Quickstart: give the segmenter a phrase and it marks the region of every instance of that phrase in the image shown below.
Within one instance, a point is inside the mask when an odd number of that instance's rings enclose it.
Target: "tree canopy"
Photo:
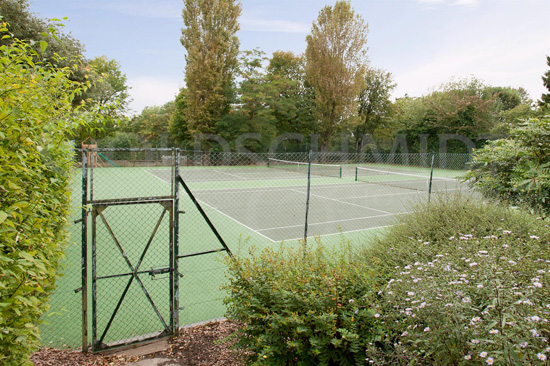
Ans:
[[[337,1],[333,7],[327,5],[320,11],[317,19],[312,26],[311,33],[307,36],[306,61],[306,79],[315,91],[313,109],[321,139],[321,150],[328,150],[331,139],[335,133],[357,113],[356,102],[357,96],[362,88],[368,60],[366,52],[368,26],[361,16],[355,13],[348,1]]]
[[[187,51],[186,58],[185,78],[186,86],[186,104],[185,115],[188,128],[191,133],[205,134],[216,133],[216,124],[229,109],[233,91],[232,86],[234,72],[238,64],[238,58],[239,41],[235,33],[239,30],[238,18],[241,12],[241,4],[234,0],[184,0],[183,21],[185,26],[182,30],[181,42]]]

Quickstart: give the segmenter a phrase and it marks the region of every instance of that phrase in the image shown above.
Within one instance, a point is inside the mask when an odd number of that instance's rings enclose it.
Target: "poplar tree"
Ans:
[[[308,83],[315,89],[314,112],[318,125],[322,151],[327,151],[333,136],[339,130],[357,114],[357,97],[363,85],[365,72],[368,64],[366,44],[367,40],[368,26],[361,16],[355,13],[348,1],[337,1],[333,7],[325,6],[319,13],[317,20],[313,23],[311,33],[307,36],[306,61],[306,75]]]
[[[208,134],[216,132],[216,124],[228,110],[233,92],[232,87],[233,74],[238,64],[239,41],[235,33],[239,30],[238,18],[241,13],[241,3],[234,0],[184,0],[183,21],[185,26],[182,30],[181,42],[187,51],[186,58],[185,80],[186,84],[186,108],[184,112],[188,129],[191,134]]]

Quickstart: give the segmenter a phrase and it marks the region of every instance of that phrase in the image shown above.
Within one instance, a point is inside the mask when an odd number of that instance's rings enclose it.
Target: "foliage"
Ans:
[[[185,88],[181,88],[175,99],[174,104],[174,109],[171,116],[170,116],[168,129],[172,139],[179,143],[190,143],[191,137],[186,120],[186,114],[185,112],[187,107],[186,98],[186,92]]]
[[[367,63],[366,48],[368,27],[362,17],[354,12],[349,1],[338,0],[333,7],[325,6],[319,13],[317,20],[313,23],[311,33],[307,36],[306,61],[306,74],[308,83],[315,89],[315,96],[313,106],[314,115],[318,123],[318,132],[320,133],[321,151],[327,151],[333,136],[346,124],[351,123],[357,112],[357,96],[362,88],[364,75]]]
[[[550,69],[545,72],[545,73],[542,77],[543,84],[546,89],[549,93],[542,93],[541,98],[538,102],[539,107],[540,107],[543,112],[543,113],[547,113],[548,110],[550,110]],[[550,56],[546,56],[547,61],[547,65],[550,67]]]
[[[373,314],[363,296],[371,287],[372,271],[366,267],[364,262],[358,259],[347,245],[335,251],[328,251],[320,243],[306,251],[301,248],[291,248],[267,249],[260,253],[253,251],[249,257],[228,259],[229,283],[226,287],[230,295],[225,299],[229,318],[244,324],[238,336],[238,346],[251,351],[249,361],[257,365],[364,365],[364,350],[373,336],[372,332]]]
[[[381,289],[375,296],[378,327],[382,328],[383,335],[367,348],[367,357],[372,364],[385,365],[435,364],[439,365],[494,364],[505,365],[538,364],[549,356],[548,333],[549,296],[548,275],[550,230],[547,222],[522,212],[463,198],[442,198],[407,217],[386,236],[377,242],[366,258],[382,268]]]
[[[187,51],[185,76],[186,90],[186,102],[185,117],[189,132],[193,134],[203,133],[208,134],[216,132],[216,124],[223,115],[227,113],[232,95],[232,89],[233,73],[238,63],[237,59],[239,43],[236,33],[239,29],[238,18],[241,12],[241,4],[233,0],[184,0],[183,19],[185,26],[182,30],[181,42]]]
[[[72,78],[76,80],[86,80],[90,83],[90,87],[73,100],[73,105],[80,106],[85,109],[100,111],[104,117],[96,123],[91,123],[75,132],[72,136],[79,142],[89,137],[97,139],[112,135],[119,130],[126,121],[124,114],[127,110],[129,101],[129,88],[127,84],[127,76],[120,71],[121,65],[115,60],[108,59],[106,56],[100,56],[86,62],[86,65],[80,67],[72,74]]]
[[[391,105],[390,96],[396,85],[393,80],[391,73],[385,71],[381,69],[371,68],[366,72],[365,79],[365,83],[363,88],[359,95],[359,111],[360,121],[355,128],[354,132],[355,144],[355,152],[360,152],[365,134],[372,134],[385,123],[388,124],[389,120],[388,115],[391,109]]]
[[[475,152],[473,166],[468,176],[473,182],[474,186],[480,189],[485,195],[498,198],[517,205],[525,206],[537,212],[548,215],[550,210],[550,118],[549,116],[538,119],[531,119],[511,130],[510,137],[489,142],[487,145]]]
[[[169,127],[171,119],[175,109],[175,101],[170,101],[161,106],[148,106],[143,109],[141,113],[130,120],[129,128],[133,133],[137,134],[153,147],[166,147],[173,144],[169,136]]]
[[[43,62],[44,67],[51,65],[57,67],[72,67],[73,64],[82,62],[84,58],[82,55],[84,48],[82,44],[77,40],[66,34],[61,31],[62,24],[56,20],[51,21],[42,19],[36,16],[30,12],[29,5],[27,0],[2,0],[0,3],[0,16],[2,16],[2,21],[10,24],[10,29],[11,37],[0,40],[0,45],[7,45],[12,43],[14,39],[24,40],[28,42],[30,47],[36,52],[33,58],[34,62]],[[41,47],[47,43],[47,48],[42,52]]]
[[[73,151],[64,135],[87,119],[96,118],[89,114],[81,114],[73,109],[72,101],[77,93],[82,91],[83,86],[68,79],[71,71],[67,68],[59,69],[51,65],[44,65],[34,62],[41,57],[28,44],[14,38],[0,46],[0,154],[2,161],[0,168],[0,281],[0,364],[5,365],[32,365],[27,356],[39,345],[38,325],[41,316],[48,308],[47,301],[55,287],[58,263],[63,254],[66,238],[66,227],[70,196],[68,191],[72,170]],[[0,32],[8,37],[4,22]]]
[[[469,140],[477,147],[483,146],[487,140],[497,134],[506,134],[513,126],[517,125],[519,119],[529,117],[532,112],[525,90],[506,87],[492,87],[475,78],[450,81],[439,89],[421,98],[402,98],[396,105],[394,126],[403,126],[399,133],[405,133],[412,149],[418,151],[427,150],[436,151],[441,148],[439,138],[441,134],[454,135],[457,139],[450,140],[446,152],[470,152],[468,147],[460,138]],[[429,136],[426,146],[418,146],[422,136]]]

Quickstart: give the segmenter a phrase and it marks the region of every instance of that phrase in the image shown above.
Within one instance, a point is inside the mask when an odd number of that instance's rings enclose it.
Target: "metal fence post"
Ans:
[[[304,248],[307,243],[308,229],[308,223],[309,207],[310,193],[311,173],[312,153],[311,149],[309,152],[308,165],[308,171],[307,188],[306,209],[305,221],[304,240]]]
[[[88,294],[87,281],[88,283],[87,274],[87,222],[87,184],[88,180],[87,173],[87,151],[83,149],[82,154],[82,206],[81,211],[82,215],[81,232],[81,279],[82,301],[82,352],[87,354],[88,348]]]
[[[173,182],[172,181],[174,192],[173,191],[174,199],[174,216],[173,233],[174,237],[173,242],[173,248],[171,251],[172,280],[171,278],[173,292],[171,301],[172,307],[172,323],[174,335],[179,335],[179,268],[178,264],[179,246],[179,187],[178,183],[180,158],[180,149],[175,148],[175,160]]]

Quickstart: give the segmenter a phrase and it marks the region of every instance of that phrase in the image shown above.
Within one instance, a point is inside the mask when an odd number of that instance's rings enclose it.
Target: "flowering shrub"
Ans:
[[[365,363],[364,351],[373,337],[373,324],[376,318],[363,294],[370,293],[372,272],[359,257],[352,255],[351,249],[345,245],[340,251],[326,252],[322,245],[318,245],[304,253],[301,248],[292,249],[282,247],[278,250],[267,249],[260,253],[252,252],[249,257],[229,259],[229,283],[226,288],[229,292],[226,302],[230,319],[244,323],[238,338],[238,346],[250,351],[249,362],[259,365],[360,365]]]
[[[379,253],[386,243],[387,258],[392,258],[393,271],[387,269],[380,281],[385,284],[377,294],[371,294],[376,301],[375,309],[380,316],[374,319],[384,334],[367,348],[366,355],[371,364],[435,364],[439,365],[482,364],[516,365],[521,364],[544,364],[550,355],[550,322],[550,231],[546,222],[520,212],[515,212],[493,205],[486,205],[463,199],[442,200],[404,220],[411,226],[399,226],[384,239],[376,244],[374,251]],[[449,216],[462,219],[453,224],[440,216],[444,210]],[[483,212],[486,216],[485,220],[472,220]],[[434,218],[440,218],[440,227],[435,226]],[[425,223],[425,227],[417,226],[421,218]],[[449,235],[454,226],[460,229]]]
[[[546,215],[550,214],[550,209],[548,203],[550,199],[550,116],[545,116],[538,119],[531,119],[518,126],[511,129],[510,137],[489,142],[487,145],[475,152],[472,169],[468,176],[476,187],[486,195],[528,208],[536,212]]]

